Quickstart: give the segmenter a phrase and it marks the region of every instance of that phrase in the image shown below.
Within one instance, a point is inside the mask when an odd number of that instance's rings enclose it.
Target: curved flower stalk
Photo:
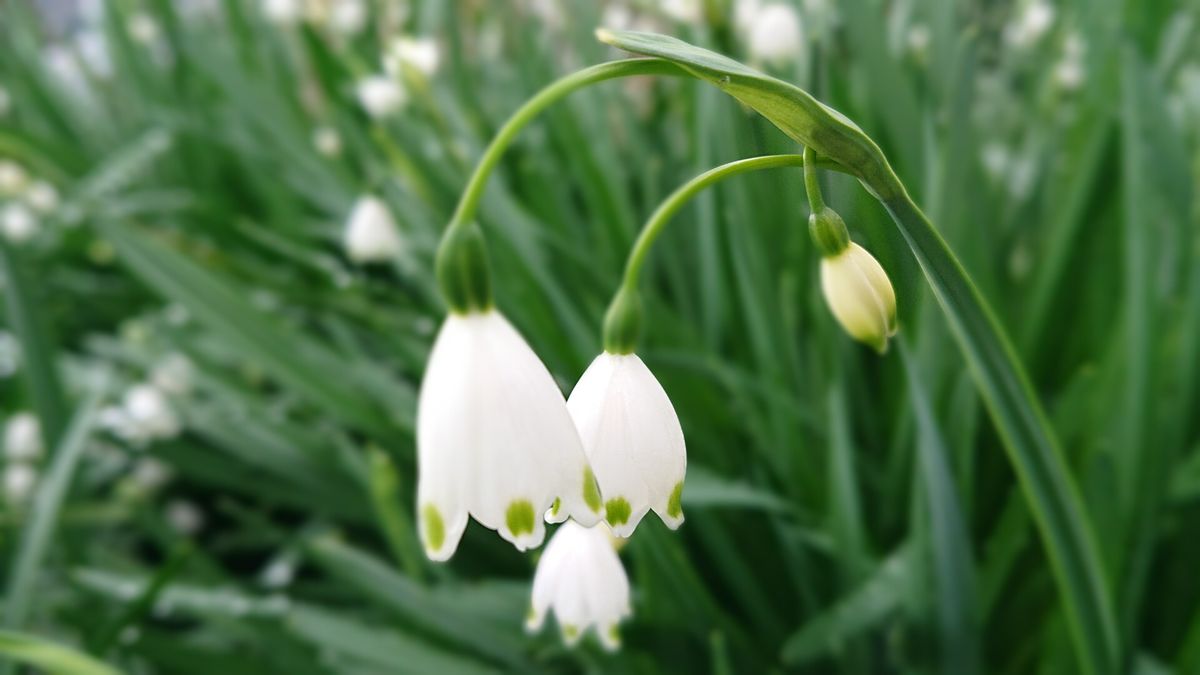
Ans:
[[[526,620],[526,628],[531,632],[540,630],[548,613],[554,611],[564,640],[570,646],[575,645],[587,630],[594,629],[603,646],[612,651],[620,646],[618,623],[631,615],[629,582],[607,528],[601,525],[589,528],[568,521],[557,530],[538,563],[533,582],[530,612]]]
[[[453,556],[469,515],[522,550],[540,546],[544,537],[543,513],[551,521],[572,517],[590,526],[599,520],[600,498],[563,397],[550,374],[522,337],[496,309],[452,312],[441,328],[428,363],[419,398],[417,423],[419,532],[428,557],[441,562]]]

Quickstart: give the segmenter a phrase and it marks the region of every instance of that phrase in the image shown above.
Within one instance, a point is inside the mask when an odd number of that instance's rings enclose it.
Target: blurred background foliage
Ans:
[[[772,32],[754,23],[755,1],[368,1],[361,17],[328,0],[297,9],[283,0],[118,0],[78,3],[0,4],[0,319],[0,418],[7,423],[0,565],[6,586],[2,628],[70,646],[132,673],[784,672],[1061,673],[1078,671],[1050,569],[1009,464],[921,274],[881,207],[848,178],[830,177],[826,196],[896,281],[903,331],[885,359],[843,336],[820,299],[799,171],[788,169],[737,178],[702,195],[679,216],[652,257],[644,356],[676,404],[690,447],[685,526],[675,534],[648,518],[622,554],[635,590],[622,651],[609,656],[592,639],[569,651],[551,630],[529,636],[521,628],[534,561],[474,524],[450,565],[426,563],[413,532],[415,390],[443,308],[433,286],[432,251],[476,157],[502,120],[540,87],[572,69],[621,56],[592,39],[596,25],[659,30],[747,61],[808,89],[871,133],[995,309],[1028,369],[1069,460],[1099,539],[1131,673],[1200,673],[1200,349],[1200,150],[1200,46],[1197,2],[1090,0],[1056,3],[967,0],[785,0],[800,28],[783,49],[763,50]],[[614,81],[574,95],[523,134],[492,181],[480,217],[492,251],[497,301],[567,390],[599,349],[599,321],[641,220],[680,182],[722,161],[798,149],[770,125],[702,83],[674,79]],[[357,264],[342,250],[343,228],[356,199],[372,193],[387,201],[404,244],[386,263]],[[395,39],[434,39],[437,62],[385,69]],[[363,91],[367,77],[385,77],[383,98]],[[42,453],[30,440],[31,411],[40,420]]]

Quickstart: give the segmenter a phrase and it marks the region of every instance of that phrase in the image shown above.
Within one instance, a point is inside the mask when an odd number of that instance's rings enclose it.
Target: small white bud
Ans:
[[[355,204],[345,227],[344,244],[348,257],[355,262],[362,263],[384,261],[393,259],[402,251],[403,243],[392,215],[386,204],[379,198],[367,195],[360,198]]]
[[[14,202],[4,206],[0,213],[0,232],[11,242],[15,244],[23,243],[33,238],[40,228],[38,221],[30,210],[22,204]]]
[[[407,93],[395,80],[385,75],[371,75],[360,80],[356,86],[356,93],[360,104],[371,117],[377,119],[386,117],[400,110],[407,102]]]
[[[11,462],[28,462],[38,459],[44,452],[43,440],[39,420],[33,413],[26,411],[15,414],[9,418],[4,431],[4,449],[5,457]]]
[[[821,287],[827,303],[836,318],[850,336],[873,347],[880,353],[886,352],[887,340],[897,332],[896,298],[890,281],[882,267],[874,257],[858,244],[851,242],[841,253],[822,258],[820,267]]]
[[[336,129],[326,126],[322,126],[314,130],[313,135],[313,144],[315,148],[321,155],[332,158],[340,155],[342,148],[341,138]]]

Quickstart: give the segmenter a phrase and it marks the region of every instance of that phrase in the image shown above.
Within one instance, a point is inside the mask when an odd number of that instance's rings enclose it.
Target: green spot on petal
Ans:
[[[667,512],[670,517],[677,518],[682,515],[681,500],[681,495],[683,487],[683,483],[681,480],[674,488],[669,498],[667,506]]]
[[[606,502],[606,519],[609,524],[613,526],[623,524],[627,522],[631,514],[631,507],[628,501],[622,497],[617,497]]]
[[[593,512],[598,512],[602,505],[602,501],[599,489],[593,473],[590,467],[585,467],[583,481],[583,497],[586,504]]]
[[[422,510],[422,517],[426,544],[431,551],[437,551],[441,549],[445,541],[445,531],[444,522],[440,513],[436,506],[428,503]]]
[[[579,630],[576,626],[569,624],[562,625],[562,635],[568,640],[575,640],[579,635]]]
[[[526,500],[514,500],[508,507],[506,513],[506,523],[509,530],[514,536],[524,533],[532,533],[534,528],[534,511],[531,503]]]
[[[611,643],[619,645],[620,643],[620,636],[618,626],[614,624],[608,630],[608,635]]]
[[[561,505],[561,498],[555,498],[551,508],[550,512],[552,516],[557,516]]]

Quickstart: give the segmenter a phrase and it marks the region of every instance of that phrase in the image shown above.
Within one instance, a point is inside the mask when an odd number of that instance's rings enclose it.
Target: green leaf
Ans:
[[[851,170],[888,210],[925,273],[974,376],[978,388],[1005,445],[1035,519],[1052,564],[1081,666],[1085,671],[1104,675],[1117,672],[1121,661],[1115,615],[1102,564],[1087,515],[1061,451],[1003,329],[949,247],[912,200],[876,145],[856,125],[793,85],[762,74],[728,58],[669,37],[649,33],[600,31],[597,36],[604,42],[635,53],[670,60],[697,78],[711,83],[763,115],[787,135]]]
[[[120,675],[120,671],[101,662],[81,652],[33,635],[7,631],[0,631],[0,653],[15,661],[39,668],[52,675]]]

